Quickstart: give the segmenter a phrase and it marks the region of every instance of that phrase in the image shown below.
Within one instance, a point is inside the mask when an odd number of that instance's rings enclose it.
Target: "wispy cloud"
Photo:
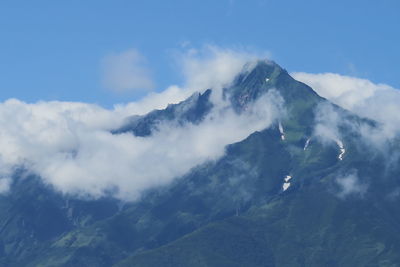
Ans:
[[[372,119],[382,123],[387,127],[394,131],[400,131],[400,106],[400,91],[386,84],[376,84],[368,80],[353,77],[330,73],[317,74],[303,73],[292,73],[294,78],[311,86],[318,94],[334,103],[363,117]]]
[[[346,150],[346,141],[350,142],[369,153],[369,157],[384,157],[385,163],[385,171],[390,171],[393,167],[397,167],[400,154],[398,151],[398,139],[400,135],[400,104],[400,90],[394,88],[385,84],[376,84],[368,80],[331,73],[318,74],[300,73],[291,74],[297,79],[309,85],[320,95],[343,108],[348,110],[361,117],[371,119],[368,123],[366,120],[356,121],[350,117],[348,113],[336,108],[330,104],[322,104],[315,110],[316,114],[316,122],[314,134],[320,138],[323,142],[334,142],[338,139],[344,146]],[[341,140],[349,135],[360,137],[351,140]],[[346,133],[341,132],[346,128]],[[371,124],[371,120],[376,122]]]
[[[229,84],[237,73],[242,70],[243,66],[247,63],[258,59],[265,58],[270,56],[269,52],[265,52],[255,53],[249,52],[245,49],[236,49],[222,48],[211,45],[205,45],[199,49],[195,48],[189,48],[183,52],[177,55],[178,61],[182,66],[183,73],[186,78],[186,86],[193,88],[217,88],[225,86]]]
[[[369,148],[374,148],[376,152],[380,151],[385,155],[389,155],[387,152],[390,146],[391,141],[400,135],[400,101],[400,90],[394,88],[385,84],[376,84],[368,80],[331,73],[316,74],[304,73],[291,73],[295,78],[309,85],[320,95],[326,98],[332,102],[364,118],[369,118],[379,123],[373,127],[369,124],[365,123],[360,125],[352,126],[347,122],[343,115],[336,112],[339,117],[331,123],[327,120],[328,123],[323,124],[328,131],[337,132],[337,122],[342,125],[346,124],[354,130],[359,133],[362,138],[360,140],[367,144]],[[317,114],[327,116],[328,112],[323,109],[318,109]]]
[[[0,194],[4,193],[8,191],[10,187],[11,179],[10,180],[9,176],[4,176],[0,178]]]
[[[141,92],[153,89],[154,87],[154,83],[151,76],[151,72],[147,64],[146,58],[135,49],[132,49],[118,53],[113,53],[104,57],[101,63],[102,65],[102,81],[105,88],[119,93],[128,92]]]
[[[184,84],[179,86],[177,85],[172,85],[162,92],[151,92],[139,101],[127,104],[117,105],[117,109],[129,109],[132,114],[144,114],[154,109],[160,109],[164,108],[169,104],[174,104],[184,100],[196,91],[203,91],[212,87],[214,91],[218,91],[222,88],[228,86],[233,80],[236,74],[240,72],[245,64],[261,58],[266,58],[270,56],[269,52],[252,53],[244,49],[236,49],[222,48],[212,45],[205,45],[200,48],[193,48],[188,42],[182,51],[175,54],[176,60],[184,77]],[[218,99],[214,99],[221,94],[213,94],[214,102]]]
[[[322,103],[317,106],[315,111],[316,115],[315,127],[314,131],[314,135],[318,138],[324,143],[329,143],[334,142],[341,139],[339,128],[340,125],[343,121],[342,115],[338,111],[334,109],[333,105],[329,103]]]
[[[367,189],[367,185],[362,183],[359,178],[356,171],[352,171],[352,172],[346,175],[337,178],[336,181],[340,188],[338,195],[341,198],[345,198],[351,195],[363,196],[366,193]]]

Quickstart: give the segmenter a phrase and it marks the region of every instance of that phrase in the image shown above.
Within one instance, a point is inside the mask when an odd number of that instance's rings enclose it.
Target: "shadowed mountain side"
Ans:
[[[400,232],[397,225],[387,221],[386,207],[378,204],[371,206],[369,202],[361,199],[341,200],[317,187],[312,188],[277,199],[263,206],[251,209],[244,214],[210,224],[169,244],[153,250],[136,254],[116,265],[121,266],[232,266],[326,266],[332,267],[347,266],[396,266],[400,260],[399,252],[400,246]]]
[[[154,128],[155,129],[160,122],[177,122],[181,125],[190,122],[196,124],[200,123],[204,117],[209,112],[212,107],[211,101],[209,101],[211,90],[209,89],[202,93],[196,93],[184,101],[183,101],[178,104],[170,104],[165,110],[155,110],[144,116],[135,116],[128,118],[126,124],[112,133],[116,134],[130,132],[137,136],[149,136]]]

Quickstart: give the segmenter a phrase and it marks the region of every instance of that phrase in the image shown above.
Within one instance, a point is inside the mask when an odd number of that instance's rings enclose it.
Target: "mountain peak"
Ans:
[[[274,89],[279,92],[280,96],[284,99],[288,113],[297,116],[308,115],[305,117],[310,117],[316,104],[322,99],[308,86],[292,78],[286,70],[273,61],[267,60],[251,61],[244,65],[242,70],[233,81],[231,85],[223,89],[224,98],[229,100],[234,110],[239,114],[268,91]],[[178,121],[180,125],[186,122],[199,123],[208,113],[212,108],[213,104],[210,98],[213,89],[207,89],[203,94],[196,93],[187,99],[177,104],[169,105],[165,110],[154,110],[146,115],[129,119],[126,124],[112,133],[131,132],[138,136],[146,136],[151,135],[153,129],[162,121]]]
[[[231,87],[225,89],[225,93],[230,96],[230,99],[237,111],[239,111],[265,93],[271,89],[276,89],[284,99],[287,104],[289,104],[300,99],[313,102],[318,101],[320,98],[309,86],[297,81],[290,76],[288,72],[273,61],[267,60],[260,60],[245,65],[242,72],[236,77]]]
[[[256,82],[256,80],[260,80],[257,82],[268,82],[285,70],[281,68],[278,64],[273,61],[267,60],[259,60],[250,62],[244,65],[242,70],[240,74],[236,77],[234,81],[234,85],[238,84]]]

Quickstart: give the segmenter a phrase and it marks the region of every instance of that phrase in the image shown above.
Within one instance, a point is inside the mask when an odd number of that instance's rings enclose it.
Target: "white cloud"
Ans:
[[[316,113],[316,123],[314,131],[314,135],[318,138],[324,143],[331,143],[341,139],[339,130],[339,126],[342,121],[341,114],[338,113],[330,103],[322,103],[317,106]]]
[[[124,104],[116,104],[114,107],[116,110],[123,111],[123,113],[129,112],[130,115],[143,115],[155,109],[162,109],[166,108],[168,104],[176,104],[184,100],[196,91],[186,88],[175,85],[173,85],[168,87],[168,88],[161,92],[152,92],[148,94],[138,101]]]
[[[160,125],[159,130],[150,137],[144,138],[129,134],[112,135],[108,130],[121,122],[121,110],[106,110],[97,106],[80,103],[44,102],[29,104],[16,100],[10,100],[0,104],[0,122],[2,126],[0,130],[0,156],[1,160],[0,175],[10,174],[10,167],[21,165],[30,171],[41,176],[44,181],[62,192],[95,197],[101,196],[107,191],[115,189],[115,197],[132,200],[139,196],[142,191],[157,185],[166,184],[176,177],[182,175],[195,166],[209,160],[213,160],[223,155],[225,146],[243,139],[253,132],[268,127],[281,113],[282,99],[272,91],[257,102],[253,108],[238,116],[232,109],[216,109],[199,125],[188,124],[182,127],[175,125]],[[5,190],[7,185],[1,179],[1,189]]]
[[[9,190],[10,186],[11,179],[9,178],[1,178],[0,181],[0,194],[7,192]]]
[[[137,91],[141,92],[153,89],[154,87],[154,83],[151,77],[150,71],[147,65],[146,59],[136,49],[132,49],[119,53],[113,53],[105,57],[102,61],[102,73],[103,85],[108,89],[117,92],[128,92]]]
[[[270,56],[269,52],[252,53],[247,51],[244,49],[223,49],[219,47],[210,45],[206,45],[199,49],[187,49],[186,52],[181,54],[178,60],[182,66],[183,73],[186,78],[185,87],[190,88],[191,91],[196,91],[211,88],[215,91],[220,91],[222,88],[227,87],[232,83],[236,75],[241,71],[250,71],[255,65],[256,61],[262,58],[266,58]],[[224,104],[221,100],[222,93],[217,93],[212,95],[214,104]]]
[[[325,118],[318,121],[315,128],[315,132],[319,137],[324,136],[326,140],[333,140],[340,137],[339,126],[346,126],[361,135],[359,141],[364,142],[365,148],[374,154],[378,153],[386,157],[386,162],[388,167],[396,166],[396,162],[400,156],[397,152],[393,153],[393,146],[400,135],[400,90],[384,84],[375,84],[368,80],[352,77],[329,73],[321,74],[297,73],[291,74],[297,79],[309,85],[320,95],[326,98],[332,102],[362,117],[371,119],[379,123],[374,126],[364,123],[355,125],[354,122],[350,122],[341,112],[319,108],[317,110],[317,118]]]
[[[353,172],[345,176],[337,178],[336,181],[337,183],[340,187],[340,191],[337,195],[341,198],[344,198],[352,194],[362,196],[366,193],[367,189],[366,185],[361,183],[356,172]]]
[[[311,86],[318,94],[336,104],[355,113],[360,116],[372,119],[382,123],[384,127],[385,134],[389,137],[393,137],[396,133],[400,132],[400,91],[386,84],[375,84],[368,80],[331,73],[316,74],[302,73],[292,73],[294,78]]]
[[[236,74],[240,72],[245,64],[268,56],[268,52],[258,53],[252,53],[248,52],[243,49],[241,50],[223,49],[216,46],[207,45],[199,49],[189,49],[181,55],[180,62],[183,66],[182,70],[186,78],[186,86],[192,88],[200,89],[215,88],[220,88],[229,85],[233,80]]]
[[[246,63],[254,62],[256,60],[268,56],[269,52],[251,53],[244,50],[224,49],[214,46],[207,45],[199,49],[185,47],[186,50],[176,56],[179,65],[185,78],[185,83],[181,86],[173,85],[161,92],[151,92],[140,101],[126,104],[115,105],[117,109],[126,109],[130,110],[131,114],[144,114],[154,109],[163,109],[169,104],[179,103],[195,92],[202,91],[211,88],[216,91],[229,85],[237,74],[241,71]],[[216,93],[212,95],[214,103],[220,102],[221,93]],[[254,65],[249,64],[246,70],[250,70]]]
[[[172,86],[160,93],[151,93],[141,101],[116,106],[111,111],[95,105],[72,102],[41,102],[29,104],[12,98],[0,104],[0,167],[0,191],[7,191],[14,166],[22,166],[29,171],[38,175],[46,182],[61,192],[75,194],[80,196],[99,197],[108,192],[121,199],[132,200],[136,198],[145,190],[157,185],[166,184],[189,171],[192,167],[210,160],[214,160],[222,156],[226,145],[242,140],[255,131],[264,129],[282,114],[283,99],[275,92],[271,91],[245,112],[238,115],[225,103],[217,105],[201,124],[197,125],[188,124],[183,126],[172,124],[161,124],[151,137],[136,137],[129,133],[116,135],[111,134],[110,130],[120,127],[128,115],[143,114],[155,108],[163,108],[169,103],[176,103],[186,98],[197,90],[204,90],[211,85],[219,88],[228,83],[242,68],[245,59],[249,59],[248,55],[215,48],[208,48],[201,56],[191,54],[182,59],[184,72],[187,76],[185,87]],[[219,104],[223,102],[220,96],[221,91],[215,90],[212,99],[217,99]],[[197,71],[202,79],[196,76]]]

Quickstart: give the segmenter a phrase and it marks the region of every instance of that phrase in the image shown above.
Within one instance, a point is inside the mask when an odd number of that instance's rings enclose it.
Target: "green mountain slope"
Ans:
[[[325,191],[318,191],[314,188],[305,192],[288,195],[258,208],[251,209],[245,214],[210,224],[168,245],[132,256],[115,266],[397,266],[400,261],[399,251],[400,247],[400,234],[397,226],[388,222],[385,208],[378,205],[370,206],[367,201],[354,199],[346,201],[340,200]]]

